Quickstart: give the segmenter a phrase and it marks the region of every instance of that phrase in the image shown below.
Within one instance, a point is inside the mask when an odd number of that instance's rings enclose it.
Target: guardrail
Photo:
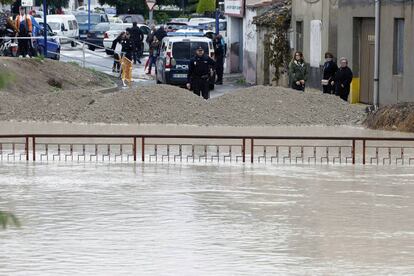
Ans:
[[[68,135],[58,134],[31,134],[27,135],[0,135],[0,161],[7,161],[25,160],[30,161],[62,161],[105,162],[110,161],[119,162],[207,162],[266,163],[289,164],[337,164],[414,165],[414,138],[353,137],[267,136],[225,136],[203,135],[108,135],[72,134]]]
[[[88,46],[92,46],[97,49],[100,49],[114,51],[110,48],[107,48],[102,46],[85,41],[80,40],[64,36],[53,36],[50,38],[59,38],[59,39],[63,38],[68,41],[69,44],[73,42],[77,45],[81,46],[82,54],[82,58],[78,58],[71,56],[65,55],[60,52],[51,51],[47,49],[47,53],[55,55],[59,57],[65,57],[72,60],[77,62],[85,68],[87,64],[93,65],[99,67],[107,69],[112,70],[112,67],[106,66],[102,64],[94,62],[88,61],[86,57],[86,53],[93,56],[102,57],[101,55],[94,53],[94,51],[88,49],[87,50]],[[12,40],[25,40],[44,39],[44,36],[28,37],[10,37],[6,36],[1,39]],[[43,52],[38,54],[43,55]]]

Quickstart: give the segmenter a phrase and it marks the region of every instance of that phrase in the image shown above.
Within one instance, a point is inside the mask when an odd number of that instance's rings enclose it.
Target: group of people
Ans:
[[[18,51],[17,55],[22,57],[33,56],[37,55],[37,50],[33,45],[33,41],[30,37],[36,37],[43,28],[39,24],[34,17],[36,12],[33,9],[28,15],[26,12],[26,8],[20,6],[19,10],[19,14],[13,19],[11,19],[10,15],[6,13],[0,13],[0,31],[2,32],[2,36],[6,35],[6,30],[10,29],[18,39]]]
[[[144,34],[138,26],[137,22],[133,22],[132,28],[127,28],[126,31],[120,33],[120,34],[113,42],[111,48],[114,54],[114,61],[112,71],[117,73],[121,71],[121,65],[122,67],[122,78],[123,84],[126,88],[128,82],[129,85],[131,85],[132,79],[132,72],[133,64],[137,63],[141,64],[142,44],[144,38]]]
[[[215,55],[214,60],[205,53],[202,47],[197,48],[193,58],[190,60],[188,76],[187,88],[191,90],[196,94],[206,99],[209,99],[209,85],[213,76],[216,76],[215,84],[219,85],[223,85],[223,79],[225,52],[225,46],[223,37],[219,34],[212,38]],[[132,77],[132,64],[137,62],[141,63],[140,59],[141,47],[143,39],[143,35],[135,21],[132,27],[121,33],[112,43],[112,49],[114,52],[114,57],[113,72],[120,72],[122,67],[122,73],[121,75],[124,86],[131,85]],[[153,26],[150,34],[147,35],[146,41],[149,46],[149,56],[144,67],[145,73],[151,75],[152,69],[155,64],[160,51],[161,41],[168,35],[163,25],[158,30]]]
[[[323,93],[328,94],[335,94],[345,101],[348,101],[348,98],[353,77],[353,74],[351,70],[348,66],[348,60],[343,57],[339,59],[340,67],[334,60],[334,56],[328,52],[325,55],[325,62],[323,68],[323,79],[320,81],[323,89]],[[305,90],[308,74],[308,69],[303,56],[303,53],[299,51],[295,53],[293,60],[289,63],[289,77],[290,87],[296,90],[303,91]]]

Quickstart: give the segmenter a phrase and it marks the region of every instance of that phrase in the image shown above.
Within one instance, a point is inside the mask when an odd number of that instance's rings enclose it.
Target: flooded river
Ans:
[[[306,166],[269,166],[158,164],[132,165],[122,164],[33,164],[17,163],[0,165],[0,209],[13,211],[21,220],[22,228],[0,230],[0,275],[414,275],[414,167]]]

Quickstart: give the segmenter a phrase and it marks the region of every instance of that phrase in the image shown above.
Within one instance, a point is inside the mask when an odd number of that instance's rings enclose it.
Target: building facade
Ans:
[[[412,0],[403,1],[383,0],[381,4],[380,19],[380,35],[379,100],[380,105],[414,101],[414,86],[412,81],[414,77],[414,57],[411,52],[414,47],[414,4]],[[348,57],[354,74],[353,89],[353,95],[356,101],[368,104],[373,104],[373,97],[375,38],[375,9],[373,1],[367,0],[339,0],[338,31],[338,55]]]
[[[299,51],[303,52],[305,60],[310,69],[309,71],[308,86],[315,88],[321,88],[322,71],[322,67],[324,63],[324,56],[325,52],[331,52],[335,57],[337,54],[337,27],[338,5],[338,1],[318,0],[292,0],[292,13],[291,26],[292,30],[291,45],[294,51]]]

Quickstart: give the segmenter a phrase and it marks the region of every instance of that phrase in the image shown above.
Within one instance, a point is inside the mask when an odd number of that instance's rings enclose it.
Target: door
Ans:
[[[375,42],[375,19],[363,19],[361,23],[361,27],[360,50],[361,48],[360,57],[360,70],[361,74],[360,79],[361,84],[360,87],[360,102],[367,104],[373,104],[373,92],[374,74]]]

